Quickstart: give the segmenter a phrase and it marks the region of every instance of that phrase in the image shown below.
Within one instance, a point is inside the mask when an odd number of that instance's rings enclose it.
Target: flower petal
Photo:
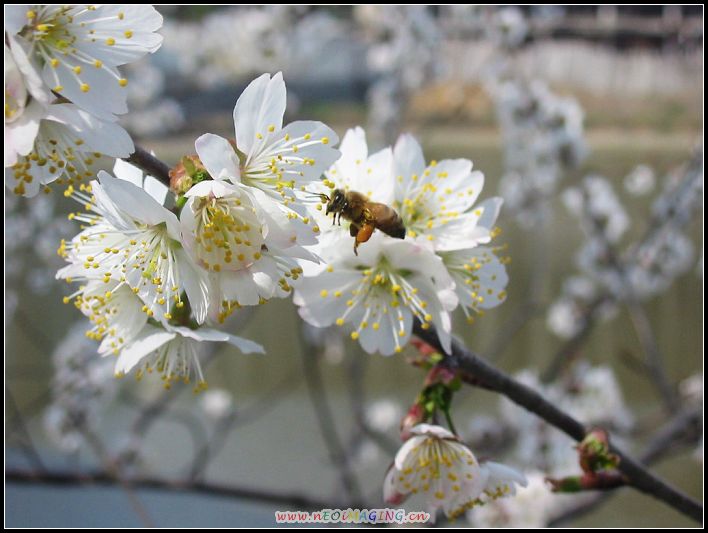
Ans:
[[[237,146],[245,154],[250,157],[254,151],[255,147],[261,143],[257,135],[265,136],[271,126],[276,131],[281,129],[286,106],[286,89],[282,74],[280,72],[271,78],[270,74],[263,74],[248,85],[237,101],[233,114]]]
[[[229,141],[222,137],[209,133],[199,137],[195,142],[195,148],[203,165],[214,180],[228,179],[233,182],[240,181],[239,159],[236,153]]]
[[[421,146],[413,136],[409,134],[403,134],[398,139],[394,148],[394,172],[396,177],[401,176],[404,184],[414,175],[421,176],[425,169],[425,161]]]
[[[118,358],[115,369],[116,373],[127,373],[134,367],[144,358],[174,338],[177,334],[147,325],[134,341],[122,349]]]
[[[166,209],[142,189],[126,181],[117,179],[104,171],[99,171],[98,178],[100,183],[110,198],[118,207],[135,219],[149,225],[157,225],[165,223],[173,238],[179,238],[179,223],[175,214]]]

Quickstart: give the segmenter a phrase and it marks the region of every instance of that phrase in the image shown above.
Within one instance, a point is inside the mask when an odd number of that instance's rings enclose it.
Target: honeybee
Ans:
[[[350,235],[355,238],[354,243],[354,254],[358,255],[357,249],[360,244],[368,241],[376,228],[377,229],[392,237],[401,239],[405,238],[406,229],[400,216],[395,210],[386,204],[370,201],[365,195],[355,191],[346,191],[342,189],[335,189],[331,197],[325,194],[318,195],[322,201],[327,203],[326,214],[334,213],[333,218],[333,226],[335,223],[341,224],[341,218],[343,217],[350,222]]]

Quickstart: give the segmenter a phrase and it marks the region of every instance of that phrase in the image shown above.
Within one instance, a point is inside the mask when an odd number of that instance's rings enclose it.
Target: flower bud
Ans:
[[[456,372],[448,368],[440,366],[436,366],[429,371],[424,382],[424,387],[427,387],[436,384],[450,385],[457,376]]]
[[[438,350],[431,345],[424,341],[415,337],[411,339],[411,343],[420,353],[422,356],[427,357],[439,352]]]
[[[183,157],[179,163],[169,171],[170,181],[170,188],[174,193],[178,195],[186,193],[198,180],[194,179],[197,173],[205,173],[206,171],[201,161],[197,155]]]
[[[426,415],[424,407],[418,403],[414,403],[401,421],[400,432],[401,439],[404,441],[410,438],[411,436],[410,430],[414,427],[426,420]]]

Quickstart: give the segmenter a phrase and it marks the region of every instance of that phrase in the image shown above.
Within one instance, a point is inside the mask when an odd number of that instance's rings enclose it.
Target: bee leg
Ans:
[[[368,241],[373,233],[375,229],[374,224],[366,223],[359,228],[356,234],[355,238],[354,249],[355,255],[358,255],[357,249],[360,244]]]

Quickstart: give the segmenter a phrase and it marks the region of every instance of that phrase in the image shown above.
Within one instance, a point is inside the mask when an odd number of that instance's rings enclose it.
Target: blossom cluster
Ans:
[[[163,59],[158,66],[185,85],[204,90],[240,83],[263,71],[283,70],[290,80],[304,71],[311,75],[313,64],[320,59],[328,44],[343,34],[340,20],[324,11],[309,11],[306,6],[284,5],[267,5],[263,6],[221,6],[197,21],[184,20],[168,17],[162,31],[165,37],[165,44],[161,51]]]
[[[71,230],[72,224],[60,210],[54,195],[42,195],[29,202],[23,202],[20,197],[13,195],[5,195],[5,235],[13,237],[5,239],[5,306],[6,320],[10,321],[23,300],[27,300],[27,294],[46,296],[54,287],[53,274],[61,263],[55,252],[57,241]]]
[[[363,34],[367,48],[366,63],[374,77],[374,81],[368,91],[367,98],[369,106],[367,122],[370,133],[391,143],[399,131],[408,101],[413,93],[435,78],[441,71],[441,65],[438,58],[442,40],[442,34],[428,6],[361,5],[355,7],[354,14],[357,25]]]
[[[113,372],[111,360],[95,357],[95,349],[91,340],[84,335],[85,324],[82,320],[70,328],[63,339],[59,342],[51,356],[55,370],[51,382],[51,403],[44,413],[44,427],[51,440],[61,449],[67,452],[74,453],[78,451],[84,441],[86,430],[96,428],[106,407],[116,395],[118,388],[115,380],[110,379]]]
[[[76,200],[82,208],[68,217],[81,223],[81,232],[70,241],[62,241],[59,253],[69,264],[58,272],[57,277],[80,285],[65,301],[71,301],[94,324],[87,334],[100,341],[99,354],[117,354],[116,374],[121,375],[135,369],[137,378],[157,370],[168,387],[176,380],[196,381],[196,390],[203,389],[205,382],[198,355],[200,341],[232,343],[244,353],[263,352],[258,344],[212,328],[236,309],[289,295],[302,270],[298,260],[319,260],[305,246],[314,244],[319,229],[308,215],[303,201],[306,189],[340,154],[331,146],[338,141],[334,132],[319,122],[302,121],[283,126],[287,90],[281,74],[265,74],[253,81],[239,98],[234,109],[235,143],[211,133],[200,136],[195,143],[197,156],[186,158],[174,174],[173,186],[179,197],[179,216],[165,206],[168,187],[124,161],[117,160],[113,176],[103,170],[89,185],[69,186],[65,195]]]
[[[692,213],[701,206],[702,170],[698,164],[692,163],[666,175],[663,191],[654,200],[649,219],[651,223],[640,238],[628,244],[623,239],[630,231],[630,218],[619,196],[606,178],[595,175],[586,176],[578,186],[566,189],[561,197],[569,212],[578,219],[586,239],[576,254],[578,271],[563,281],[561,293],[548,310],[548,328],[560,337],[569,338],[579,332],[590,313],[606,318],[613,316],[618,304],[629,299],[645,299],[664,291],[678,277],[690,269],[694,258],[694,246],[682,228],[690,221]],[[628,192],[632,194],[647,188],[640,182],[653,181],[653,172],[647,167],[639,167],[628,174],[625,184],[630,183]]]
[[[506,298],[505,288],[508,280],[504,264],[507,258],[497,256],[501,248],[489,245],[500,230],[494,226],[502,201],[494,197],[478,203],[484,183],[483,173],[472,170],[472,162],[464,159],[425,162],[421,147],[410,134],[401,136],[395,146],[370,154],[364,130],[357,128],[346,132],[340,147],[342,157],[325,173],[326,179],[316,192],[327,195],[333,190],[361,193],[369,201],[389,206],[397,211],[406,236],[403,240],[388,235],[380,230],[375,231],[369,240],[358,248],[358,255],[352,252],[352,236],[357,225],[350,223],[349,232],[327,219],[324,199],[313,213],[323,231],[318,243],[309,249],[324,259],[324,263],[304,265],[304,280],[295,293],[295,303],[300,306],[300,316],[314,326],[323,327],[334,325],[345,327],[367,352],[389,354],[400,352],[410,338],[415,319],[426,329],[434,325],[443,347],[449,352],[451,339],[451,312],[460,305],[470,322],[485,310],[496,306]]]
[[[127,112],[127,80],[117,68],[158,50],[163,38],[156,32],[162,24],[162,17],[152,6],[138,5],[14,5],[5,9],[5,183],[16,195],[33,196],[53,182],[72,185],[94,175],[96,166],[103,157],[124,157],[133,152],[134,146],[127,132],[117,124],[118,116]]]
[[[495,100],[504,143],[504,155],[505,171],[500,183],[500,193],[523,225],[540,219],[547,210],[547,199],[553,195],[565,171],[578,165],[585,155],[583,132],[583,113],[576,100],[555,95],[543,82],[501,78],[492,89]]]

